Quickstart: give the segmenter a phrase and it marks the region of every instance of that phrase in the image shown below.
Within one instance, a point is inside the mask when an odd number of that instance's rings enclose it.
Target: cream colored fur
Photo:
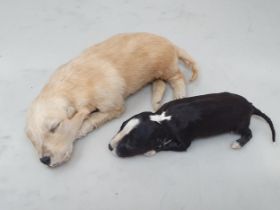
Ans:
[[[104,41],[85,50],[81,55],[62,66],[52,75],[49,81],[35,100],[30,107],[28,113],[26,131],[28,136],[34,145],[40,157],[51,156],[51,166],[56,166],[64,162],[69,159],[73,148],[73,144],[74,140],[87,134],[107,121],[119,116],[124,110],[124,101],[127,96],[134,93],[150,82],[153,82],[153,98],[152,103],[154,109],[158,109],[165,91],[165,82],[170,83],[174,93],[174,98],[178,98],[185,97],[185,82],[184,77],[178,67],[178,59],[182,60],[185,65],[191,68],[193,73],[192,80],[197,77],[197,66],[193,59],[183,50],[175,46],[165,38],[156,35],[145,33],[130,33],[116,35]],[[100,111],[92,113],[96,108]]]

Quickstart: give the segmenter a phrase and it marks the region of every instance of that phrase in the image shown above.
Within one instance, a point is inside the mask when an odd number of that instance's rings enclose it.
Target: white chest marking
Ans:
[[[123,137],[133,130],[140,122],[139,119],[133,118],[135,119],[131,119],[120,132],[116,134],[113,138],[111,142],[111,146],[115,149],[119,141],[121,141]]]
[[[150,116],[150,120],[153,121],[160,123],[165,120],[169,121],[170,119],[171,121],[171,116],[165,116],[165,112],[163,112],[159,115],[152,115]]]

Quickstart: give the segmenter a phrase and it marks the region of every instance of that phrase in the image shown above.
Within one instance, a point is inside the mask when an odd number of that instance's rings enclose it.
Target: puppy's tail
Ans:
[[[186,65],[184,66],[190,67],[192,71],[192,76],[190,81],[193,81],[197,78],[198,74],[198,68],[197,64],[191,56],[184,50],[178,47],[176,47],[177,51],[178,58]]]
[[[270,118],[265,114],[255,107],[253,105],[253,114],[257,115],[263,118],[269,125],[271,129],[272,133],[272,141],[275,142],[275,131],[274,126]]]

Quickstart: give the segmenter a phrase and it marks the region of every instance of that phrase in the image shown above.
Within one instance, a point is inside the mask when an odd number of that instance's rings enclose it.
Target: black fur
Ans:
[[[117,155],[121,157],[134,156],[132,155],[142,154],[151,150],[162,151],[166,150],[179,151],[185,151],[190,145],[195,138],[211,136],[228,132],[234,132],[242,136],[237,141],[240,146],[244,146],[252,137],[252,133],[249,127],[251,117],[253,114],[263,117],[268,123],[272,132],[272,140],[275,141],[275,131],[272,122],[269,117],[256,108],[242,96],[230,93],[219,93],[215,94],[210,94],[175,100],[165,104],[155,113],[149,112],[144,112],[137,115],[124,122],[120,130],[125,126],[126,122],[133,118],[139,118],[140,124],[135,128],[120,141],[116,149]],[[150,115],[160,114],[164,112],[166,116],[171,116],[171,120],[165,120],[160,123],[150,120]]]

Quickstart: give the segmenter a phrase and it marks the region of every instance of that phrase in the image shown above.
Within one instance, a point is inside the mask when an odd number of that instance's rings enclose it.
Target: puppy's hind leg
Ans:
[[[172,77],[168,79],[168,81],[170,84],[173,90],[174,99],[178,99],[183,98],[186,96],[186,85],[184,77],[184,75],[178,70]]]
[[[162,100],[166,89],[166,85],[164,81],[162,80],[156,80],[153,82],[152,93],[152,104],[153,108],[155,111],[158,110],[161,105]]]
[[[250,129],[248,128],[245,129],[237,132],[241,135],[241,138],[233,142],[231,146],[233,150],[234,149],[239,149],[245,145],[252,137],[252,133]]]

